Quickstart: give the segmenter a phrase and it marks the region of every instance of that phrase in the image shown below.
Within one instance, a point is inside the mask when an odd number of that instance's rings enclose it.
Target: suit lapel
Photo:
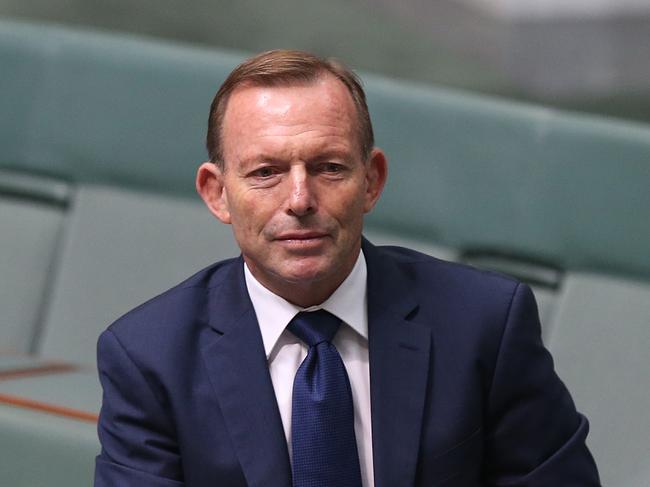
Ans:
[[[394,487],[414,484],[429,370],[432,338],[430,328],[407,320],[408,315],[417,308],[417,304],[407,291],[412,286],[391,260],[379,256],[376,248],[364,241],[363,249],[368,265],[368,304],[370,373],[374,470],[376,487]]]
[[[431,352],[431,330],[427,327],[408,321],[408,316],[417,308],[417,304],[406,291],[410,284],[392,261],[383,259],[372,245],[364,240],[363,249],[368,265],[368,304],[370,372],[374,469],[376,487],[394,487],[414,484]],[[252,487],[290,487],[291,473],[286,442],[256,317],[246,289],[241,259],[238,265],[233,265],[221,286],[211,289],[209,322],[214,331],[205,341],[202,352],[210,380],[247,482]]]
[[[207,371],[245,477],[250,487],[289,487],[291,483],[290,463],[282,424],[266,360],[263,344],[256,317],[245,286],[242,260],[233,267],[222,285],[211,290],[209,322],[214,330],[202,348]]]

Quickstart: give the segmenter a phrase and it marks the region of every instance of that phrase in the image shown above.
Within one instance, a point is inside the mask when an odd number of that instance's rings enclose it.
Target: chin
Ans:
[[[329,276],[327,270],[319,268],[301,268],[297,269],[285,269],[276,275],[282,280],[293,283],[298,284],[302,283],[307,284],[324,280]]]

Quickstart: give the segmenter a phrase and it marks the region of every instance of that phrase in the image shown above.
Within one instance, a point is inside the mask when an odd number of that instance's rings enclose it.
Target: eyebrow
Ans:
[[[343,148],[331,147],[327,145],[322,150],[316,150],[314,156],[304,162],[321,162],[331,158],[335,158],[347,160],[354,157],[354,151]],[[239,158],[240,163],[242,167],[263,163],[283,163],[287,161],[281,157],[262,152],[248,156],[245,155]]]

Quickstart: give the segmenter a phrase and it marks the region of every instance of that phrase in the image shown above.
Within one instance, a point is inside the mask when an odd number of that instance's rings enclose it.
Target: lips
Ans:
[[[329,234],[317,231],[293,231],[280,234],[274,238],[274,241],[282,247],[288,252],[298,255],[311,255],[320,254],[324,249],[325,244]]]
[[[275,240],[286,241],[306,241],[324,238],[328,234],[320,232],[309,231],[305,232],[291,232],[285,233],[275,237]]]

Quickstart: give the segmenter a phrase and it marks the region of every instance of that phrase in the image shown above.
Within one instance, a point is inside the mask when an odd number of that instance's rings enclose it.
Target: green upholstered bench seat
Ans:
[[[0,308],[2,312],[0,318],[0,352],[26,353],[32,350],[34,338],[38,333],[48,293],[48,280],[54,265],[57,250],[64,223],[67,204],[69,200],[69,186],[64,182],[54,179],[33,176],[25,172],[13,172],[0,169]]]
[[[2,484],[11,487],[87,487],[92,484],[95,456],[100,452],[95,423],[0,403],[0,472],[2,472]]]
[[[458,249],[494,249],[543,258],[563,268],[632,275],[650,280],[650,258],[644,250],[650,246],[650,230],[640,209],[650,207],[650,194],[647,190],[650,131],[646,126],[564,113],[547,109],[363,75],[378,144],[387,150],[390,161],[390,178],[385,194],[369,221],[386,232]],[[0,82],[0,107],[11,121],[0,126],[0,166],[54,175],[70,181],[125,186],[193,197],[194,168],[206,157],[203,142],[208,107],[216,88],[243,55],[226,51],[199,49],[118,36],[0,21],[0,64],[10,66]]]
[[[578,408],[586,414],[592,424],[588,441],[600,469],[603,485],[640,487],[650,484],[650,416],[647,409],[650,401],[650,283],[587,273],[567,273],[557,305],[556,325],[547,342],[556,362],[557,370],[572,392]]]
[[[650,202],[650,126],[588,117],[475,96],[368,77],[366,84],[378,142],[388,153],[390,170],[387,188],[370,220],[385,229],[457,249],[494,251],[546,261],[560,268],[634,276],[650,281],[650,227],[647,223]]]

